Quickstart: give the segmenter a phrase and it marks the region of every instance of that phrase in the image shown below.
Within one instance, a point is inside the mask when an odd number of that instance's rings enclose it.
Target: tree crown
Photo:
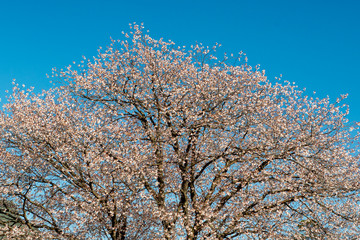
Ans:
[[[53,72],[55,77],[60,79],[60,86],[37,95],[16,87],[0,116],[0,167],[1,171],[0,196],[11,201],[17,206],[16,219],[27,227],[25,236],[53,239],[186,239],[304,239],[348,238],[359,236],[359,168],[358,128],[356,124],[349,124],[347,119],[348,109],[339,102],[331,103],[329,98],[321,99],[309,97],[288,82],[270,82],[258,67],[253,68],[240,59],[230,64],[229,59],[219,60],[213,52],[217,49],[196,45],[187,50],[177,46],[172,41],[156,40],[144,33],[142,26],[134,25],[124,41],[113,41],[109,47],[92,60],[84,60],[79,66]],[[17,236],[25,229],[6,227],[6,237]]]

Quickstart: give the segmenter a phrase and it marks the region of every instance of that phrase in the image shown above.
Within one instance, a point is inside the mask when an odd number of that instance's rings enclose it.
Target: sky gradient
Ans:
[[[110,44],[110,37],[114,39],[121,38],[121,31],[129,31],[128,23],[143,23],[153,38],[171,39],[178,45],[188,46],[197,42],[212,46],[216,43],[222,44],[222,51],[229,53],[245,52],[251,65],[259,64],[271,81],[282,73],[282,79],[294,82],[301,88],[306,88],[309,95],[316,90],[318,98],[329,96],[333,101],[341,94],[349,93],[346,103],[350,105],[350,121],[360,121],[360,13],[360,1],[355,0],[349,1],[314,1],[243,0],[233,1],[228,0],[216,1],[93,1],[13,1],[0,1],[0,98],[5,99],[5,90],[12,88],[11,83],[13,79],[27,87],[34,86],[37,91],[52,87],[45,75],[50,74],[53,67],[63,68],[85,56],[89,58],[97,54],[97,50],[100,46],[105,47]]]

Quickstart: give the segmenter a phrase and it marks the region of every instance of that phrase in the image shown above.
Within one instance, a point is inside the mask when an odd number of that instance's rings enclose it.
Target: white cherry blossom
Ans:
[[[113,40],[111,45],[96,57],[60,71],[54,71],[54,78],[61,83],[50,90],[35,94],[15,85],[13,92],[0,115],[0,197],[13,204],[11,208],[0,207],[0,214],[14,217],[15,226],[0,221],[0,234],[7,239],[268,239],[359,239],[359,164],[358,125],[348,123],[346,106],[323,99],[308,97],[294,85],[283,81],[269,81],[258,67],[253,68],[240,58],[239,64],[232,64],[232,58],[215,56],[216,47],[208,48],[200,44],[187,48],[179,48],[171,41],[153,39],[144,32],[142,26],[131,25],[131,33],[124,33],[125,41]]]

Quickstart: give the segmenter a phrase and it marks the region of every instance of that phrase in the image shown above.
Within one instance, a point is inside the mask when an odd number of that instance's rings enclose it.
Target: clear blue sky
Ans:
[[[38,90],[51,87],[45,74],[51,74],[52,67],[62,68],[78,60],[83,56],[90,57],[96,54],[99,46],[108,46],[110,37],[115,39],[121,37],[121,31],[128,31],[128,24],[132,22],[143,23],[152,37],[170,39],[180,45],[190,45],[196,42],[200,42],[206,45],[212,45],[216,42],[221,43],[223,51],[236,53],[242,50],[247,54],[251,65],[260,64],[270,79],[282,74],[284,79],[295,83],[302,88],[306,88],[309,94],[316,90],[319,97],[329,96],[333,99],[344,93],[349,93],[350,121],[360,121],[360,1],[304,0],[300,1],[286,0],[282,1],[274,0],[169,1],[143,0],[111,1],[107,0],[97,1],[56,1],[21,1],[0,1],[0,97],[4,98],[6,89],[11,89],[12,78],[28,87],[33,86]]]

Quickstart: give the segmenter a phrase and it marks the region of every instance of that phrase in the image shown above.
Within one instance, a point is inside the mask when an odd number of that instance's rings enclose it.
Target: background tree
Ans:
[[[278,239],[351,239],[359,236],[359,155],[357,126],[347,123],[347,108],[326,99],[315,99],[305,95],[294,86],[285,82],[270,83],[262,72],[247,65],[218,60],[210,52],[217,50],[196,45],[189,50],[175,47],[174,43],[153,39],[142,32],[142,27],[135,25],[125,41],[115,42],[92,61],[54,73],[61,79],[61,85],[37,95],[16,86],[0,118],[1,134],[0,145],[1,197],[11,200],[17,206],[19,219],[31,229],[39,229],[31,235],[47,239]],[[8,237],[14,236],[14,231],[8,231]]]

